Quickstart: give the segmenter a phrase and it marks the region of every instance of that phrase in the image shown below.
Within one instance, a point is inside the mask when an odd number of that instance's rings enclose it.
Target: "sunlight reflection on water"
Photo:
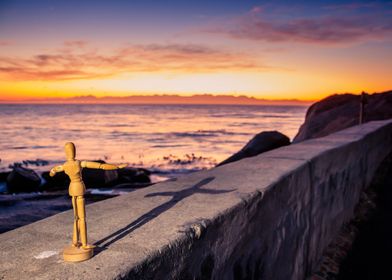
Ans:
[[[292,138],[296,133],[305,116],[307,106],[244,106],[222,105],[81,105],[11,105],[1,104],[0,109],[1,130],[0,143],[1,159],[0,168],[4,170],[10,164],[24,160],[44,159],[49,160],[51,164],[64,160],[63,144],[68,141],[75,142],[78,152],[78,158],[92,160],[101,159],[117,163],[124,162],[139,166],[167,172],[207,168],[226,158],[241,148],[257,133],[268,130],[277,130]]]

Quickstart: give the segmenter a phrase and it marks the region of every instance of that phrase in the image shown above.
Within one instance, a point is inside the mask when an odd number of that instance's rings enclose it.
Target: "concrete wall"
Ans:
[[[370,183],[379,164],[392,150],[392,120],[373,122],[351,128],[326,137],[299,143],[206,171],[190,174],[169,182],[160,183],[122,196],[93,204],[87,207],[90,240],[98,246],[98,253],[90,260],[79,264],[63,263],[60,250],[71,240],[72,228],[72,212],[68,211],[18,229],[0,235],[0,279],[285,279],[305,279],[315,267],[326,247],[336,235],[341,225],[351,217],[361,191]]]

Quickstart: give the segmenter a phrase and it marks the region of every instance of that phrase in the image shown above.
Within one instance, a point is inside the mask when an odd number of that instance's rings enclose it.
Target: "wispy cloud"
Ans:
[[[65,47],[69,47],[74,48],[74,47],[79,48],[83,48],[88,45],[88,42],[84,40],[73,40],[69,41],[65,41],[64,44]]]
[[[13,44],[13,42],[8,40],[0,40],[0,46],[9,46]]]
[[[233,38],[259,41],[274,42],[294,42],[318,44],[333,44],[350,43],[369,40],[386,38],[392,36],[392,18],[388,16],[386,11],[373,4],[368,5],[352,3],[351,5],[327,7],[328,12],[317,16],[312,14],[292,15],[289,13],[283,17],[281,13],[275,17],[263,7],[254,7],[245,15],[240,16],[229,22],[224,23],[220,26],[209,29],[208,32],[219,33],[227,35]],[[374,6],[378,10],[373,10],[368,13],[361,13],[353,10],[364,8],[369,8]],[[341,9],[345,10],[344,14]]]
[[[353,10],[364,9],[375,8],[379,6],[381,4],[378,2],[365,2],[367,3],[361,2],[351,2],[353,3],[349,3],[333,4],[324,6],[323,8],[329,10]]]
[[[126,73],[145,72],[209,72],[239,70],[265,70],[269,67],[257,62],[250,55],[226,51],[201,45],[187,44],[160,44],[130,45],[126,47],[116,49],[109,53],[100,53],[97,49],[87,48],[87,42],[81,41],[65,42],[63,49],[51,52],[39,54],[26,58],[16,57],[12,58],[6,57],[0,57],[0,77],[15,80],[59,80],[90,79],[113,76]]]

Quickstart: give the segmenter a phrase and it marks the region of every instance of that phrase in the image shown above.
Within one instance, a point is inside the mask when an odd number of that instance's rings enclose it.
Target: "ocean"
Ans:
[[[89,160],[102,160],[115,163],[127,163],[131,166],[144,167],[163,177],[212,167],[240,149],[257,133],[270,130],[278,130],[293,139],[304,119],[307,106],[279,106],[195,105],[141,105],[101,104],[97,105],[83,104],[65,104],[61,105],[45,104],[0,104],[0,111],[0,171],[5,171],[16,162],[25,162],[29,167],[39,171],[48,170],[49,167],[65,160],[63,148],[65,142],[71,141],[75,143],[77,148],[77,158]]]
[[[147,168],[152,172],[151,181],[157,182],[183,174],[212,167],[239,150],[256,134],[262,131],[277,130],[293,138],[304,119],[307,106],[268,106],[194,105],[37,105],[18,104],[11,105],[1,104],[0,109],[0,172],[9,171],[12,165],[19,163],[38,172],[47,171],[53,166],[65,161],[64,142],[73,141],[77,148],[77,158],[87,160],[103,160],[114,163],[127,163],[131,166]],[[19,227],[72,208],[67,190],[52,192],[41,192],[10,194],[3,193],[7,188],[4,180],[0,184],[0,233]],[[114,188],[110,189],[89,189],[85,195],[87,204],[129,192],[135,189]]]

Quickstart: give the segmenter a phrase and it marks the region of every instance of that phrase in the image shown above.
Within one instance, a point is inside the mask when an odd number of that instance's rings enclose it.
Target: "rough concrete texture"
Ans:
[[[361,192],[370,182],[379,164],[392,149],[392,120],[372,122],[351,128],[326,137],[302,142],[206,171],[190,174],[171,181],[161,183],[118,197],[87,206],[89,239],[98,246],[98,253],[91,259],[82,263],[64,263],[61,257],[62,248],[70,243],[72,231],[72,212],[68,211],[0,235],[0,279],[285,279],[303,279],[311,274],[319,262],[324,250],[337,234],[342,224],[350,219]]]

